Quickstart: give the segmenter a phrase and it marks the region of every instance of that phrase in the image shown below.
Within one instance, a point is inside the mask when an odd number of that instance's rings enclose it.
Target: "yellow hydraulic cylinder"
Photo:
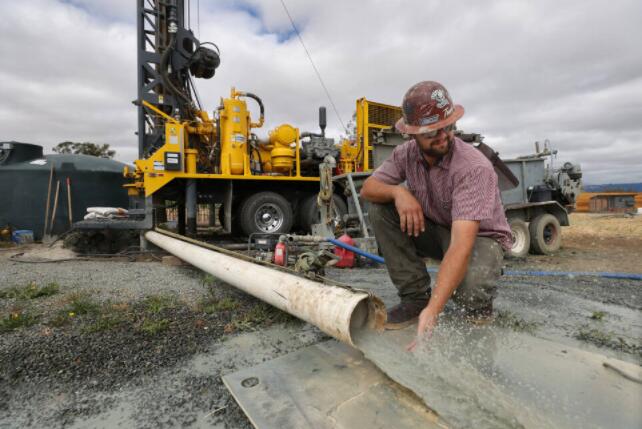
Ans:
[[[243,175],[245,168],[245,160],[247,149],[247,143],[249,132],[249,114],[245,101],[235,98],[222,99],[223,108],[220,112],[221,152],[220,165],[222,174]]]
[[[273,147],[270,153],[271,163],[272,170],[279,173],[288,174],[292,171],[295,156],[295,152],[291,145],[297,143],[297,129],[288,124],[282,124],[269,133],[269,141],[271,146]]]
[[[184,154],[185,152],[186,166],[186,173],[190,174],[194,174],[197,172],[196,170],[198,150],[196,149],[185,149]]]

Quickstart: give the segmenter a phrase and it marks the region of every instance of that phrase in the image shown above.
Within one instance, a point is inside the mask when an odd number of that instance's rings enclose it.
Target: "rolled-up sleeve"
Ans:
[[[453,221],[458,220],[474,220],[479,221],[492,218],[494,209],[497,190],[497,175],[491,166],[476,166],[460,174],[455,179],[453,190],[451,215]]]
[[[406,167],[408,155],[407,153],[409,144],[403,144],[395,148],[390,156],[373,172],[372,176],[376,179],[387,184],[394,185],[398,185],[406,180]]]

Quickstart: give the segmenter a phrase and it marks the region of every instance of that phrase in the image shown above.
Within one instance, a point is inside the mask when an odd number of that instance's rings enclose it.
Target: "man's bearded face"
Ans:
[[[452,124],[435,132],[415,135],[414,137],[423,153],[432,158],[441,158],[449,152],[454,136],[454,124]]]

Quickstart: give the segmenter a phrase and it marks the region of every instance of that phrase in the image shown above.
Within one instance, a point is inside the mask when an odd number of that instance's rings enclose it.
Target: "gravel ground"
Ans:
[[[173,267],[154,262],[84,261],[38,264],[15,263],[6,257],[13,252],[0,252],[0,428],[31,427],[191,427],[250,428],[250,424],[223,384],[220,376],[265,361],[328,338],[315,328],[292,319],[188,266]],[[496,305],[497,323],[541,337],[638,363],[642,362],[641,282],[583,277],[569,278],[503,277]],[[396,303],[396,292],[383,268],[345,270],[329,269],[327,275],[355,286],[373,289],[389,305]],[[32,297],[49,286],[50,295]],[[16,319],[24,325],[13,328]]]
[[[0,340],[0,427],[173,427],[177,426],[243,428],[251,425],[223,385],[221,375],[270,359],[327,338],[315,328],[300,322],[190,267],[173,267],[154,262],[127,262],[93,261],[29,264],[13,262],[0,254]],[[16,295],[16,291],[38,291],[54,283],[57,291],[51,295],[32,298]],[[25,325],[12,329],[6,327],[13,315],[32,316]]]

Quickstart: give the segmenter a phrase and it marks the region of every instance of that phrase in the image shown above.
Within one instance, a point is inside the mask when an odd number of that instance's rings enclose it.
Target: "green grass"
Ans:
[[[495,323],[499,326],[521,332],[533,333],[536,329],[538,325],[536,322],[528,321],[521,319],[514,314],[508,311],[498,311],[497,315],[495,319]]]
[[[74,293],[69,296],[67,305],[62,309],[58,311],[54,317],[47,322],[47,325],[54,327],[61,327],[70,323],[75,318],[79,316],[98,316],[101,312],[101,304],[93,299],[85,291],[80,293]]]
[[[176,307],[177,303],[177,299],[173,296],[165,295],[156,295],[152,296],[148,296],[144,301],[144,305],[146,312],[153,314],[157,314],[164,310],[164,309]]]
[[[0,333],[4,333],[9,332],[22,327],[26,327],[31,326],[38,322],[39,317],[26,312],[19,310],[10,312],[7,316],[0,320]]]
[[[602,311],[594,311],[590,317],[591,319],[600,321],[603,320],[606,315],[606,313]]]
[[[203,311],[208,314],[218,313],[224,311],[230,311],[238,309],[241,303],[234,299],[229,297],[226,297],[221,299],[210,299],[203,302],[202,305]]]
[[[96,315],[100,313],[101,309],[101,305],[87,294],[85,293],[78,293],[72,295],[69,303],[64,310],[72,317],[76,315]]]
[[[126,317],[121,317],[118,315],[102,315],[97,319],[93,322],[86,326],[83,330],[84,333],[93,333],[111,330],[121,325],[127,321]]]
[[[164,331],[169,327],[169,320],[167,319],[153,320],[155,319],[145,319],[141,325],[140,330],[149,334],[154,335]]]
[[[605,347],[639,355],[642,355],[642,346],[630,343],[625,339],[616,335],[615,333],[610,332],[606,332],[584,325],[573,335],[578,340],[587,342],[601,347]]]
[[[260,326],[268,326],[275,323],[291,323],[297,321],[298,319],[276,308],[262,302],[259,302],[248,311],[233,319],[232,324],[235,329],[243,330],[244,329],[251,329]]]
[[[28,285],[24,286],[18,286],[3,290],[0,290],[0,298],[4,299],[8,298],[22,300],[29,300],[38,298],[51,296],[59,292],[59,285],[56,283],[50,283],[44,286],[38,286],[34,281]]]

